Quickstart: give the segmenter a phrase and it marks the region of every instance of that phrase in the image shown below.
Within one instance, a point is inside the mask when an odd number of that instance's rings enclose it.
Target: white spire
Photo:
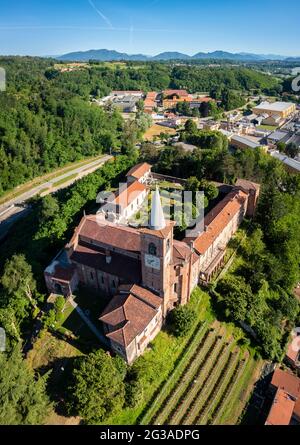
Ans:
[[[165,228],[166,224],[162,207],[161,202],[161,200],[158,187],[157,186],[155,192],[152,192],[152,203],[151,207],[150,224],[150,228],[154,230],[160,230],[164,228]]]

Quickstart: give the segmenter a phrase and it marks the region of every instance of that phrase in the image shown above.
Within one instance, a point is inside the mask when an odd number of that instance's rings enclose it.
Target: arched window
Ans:
[[[148,247],[148,251],[150,255],[156,256],[157,253],[157,249],[155,245],[156,244],[150,243]]]
[[[166,247],[167,253],[169,251],[170,247],[170,239],[168,238],[167,240]]]

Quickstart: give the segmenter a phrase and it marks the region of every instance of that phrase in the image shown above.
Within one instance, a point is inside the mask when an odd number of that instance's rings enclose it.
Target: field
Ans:
[[[187,351],[180,364],[166,382],[155,401],[141,420],[141,424],[168,425],[236,424],[249,395],[247,388],[255,370],[259,365],[247,350],[239,348],[230,328],[216,321],[212,325],[204,324],[195,337],[191,346]]]
[[[274,131],[279,127],[275,126],[265,125],[261,125],[256,127],[258,128],[256,129],[261,130],[270,131]]]
[[[158,137],[161,134],[175,135],[177,130],[163,126],[157,124],[153,124],[145,133],[144,136],[144,140],[152,141],[153,140]]]
[[[71,358],[81,355],[80,351],[72,345],[63,340],[56,337],[49,332],[44,331],[35,343],[33,349],[29,352],[27,357],[27,361],[30,367],[34,369],[45,368],[50,368],[53,363],[58,360],[64,358],[64,359]]]
[[[197,312],[197,319],[193,328],[187,338],[181,339],[175,338],[164,330],[155,338],[150,348],[137,362],[139,368],[143,369],[142,381],[144,388],[144,400],[140,407],[133,409],[127,408],[115,417],[108,420],[109,424],[175,425],[204,424],[236,424],[250,396],[251,390],[261,363],[253,358],[253,351],[248,349],[243,345],[244,335],[242,331],[230,324],[222,323],[216,320],[210,306],[210,299],[208,294],[197,288],[193,294],[191,305]]]

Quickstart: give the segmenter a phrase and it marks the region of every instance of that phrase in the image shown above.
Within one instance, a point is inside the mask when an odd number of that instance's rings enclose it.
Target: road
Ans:
[[[109,155],[106,155],[99,159],[91,161],[90,163],[75,167],[71,170],[43,183],[33,187],[33,188],[8,201],[4,204],[0,206],[0,239],[14,222],[27,214],[30,210],[25,204],[29,199],[39,194],[48,194],[68,186],[76,180],[93,172],[102,166],[107,161],[113,157]],[[66,182],[61,183],[65,178]],[[66,180],[70,176],[70,181]]]

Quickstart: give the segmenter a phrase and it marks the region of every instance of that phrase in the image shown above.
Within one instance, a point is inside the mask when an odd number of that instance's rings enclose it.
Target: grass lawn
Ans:
[[[258,128],[256,129],[261,130],[270,131],[274,131],[279,127],[275,126],[265,125],[261,125],[256,127]]]
[[[166,127],[161,125],[155,124],[154,124],[146,131],[143,137],[144,141],[145,140],[151,141],[157,137],[161,134],[175,135],[176,134],[176,130],[175,129]]]
[[[62,320],[53,327],[57,334],[65,338],[73,344],[84,353],[87,353],[96,348],[102,347],[98,339],[83,320],[78,313],[70,303],[66,302],[63,312]],[[95,322],[94,321],[91,316],[91,321]],[[81,308],[84,310],[84,307]]]
[[[54,335],[47,331],[43,331],[40,338],[38,338],[34,345],[33,349],[29,352],[26,360],[29,365],[32,369],[46,368],[48,367],[50,368],[52,363],[56,360],[62,358],[68,358],[77,357],[83,354],[75,347],[69,343],[61,339],[55,337]]]
[[[183,186],[180,184],[175,183],[166,181],[158,181],[158,183],[157,183],[159,187],[160,188],[164,189],[168,189],[183,190]],[[156,183],[155,185],[154,189],[156,187]]]

